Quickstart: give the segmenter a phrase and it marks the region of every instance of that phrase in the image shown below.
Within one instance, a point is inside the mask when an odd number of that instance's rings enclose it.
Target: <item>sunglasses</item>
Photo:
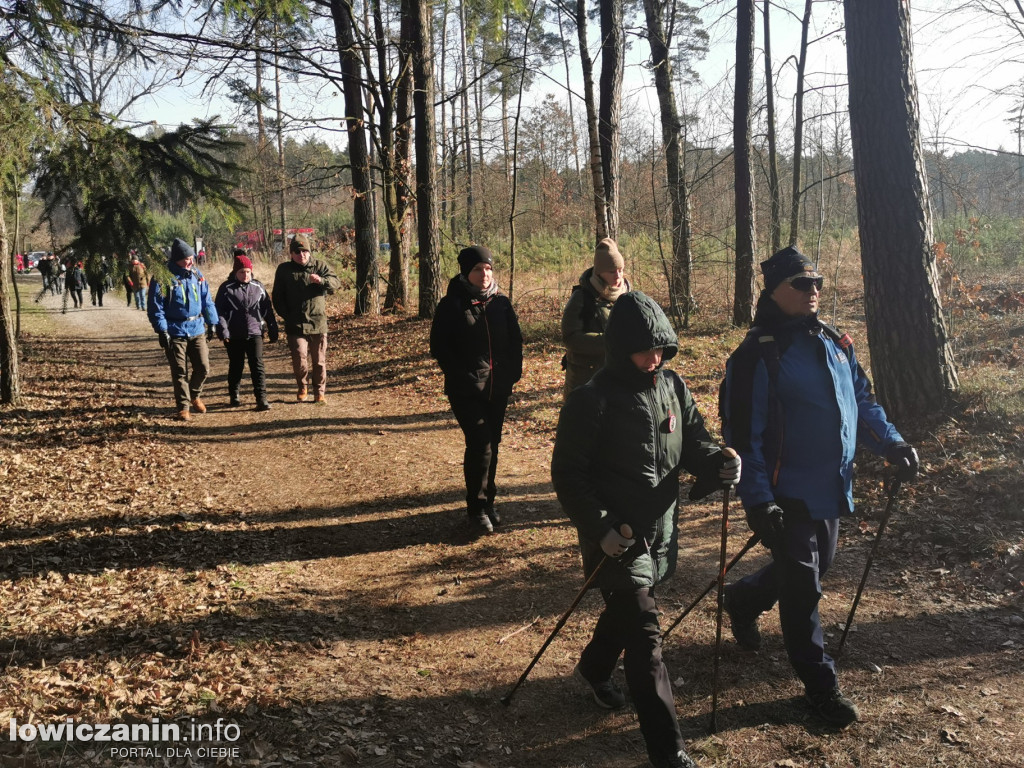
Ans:
[[[821,291],[823,287],[824,279],[822,276],[813,277],[802,275],[796,275],[784,281],[789,284],[795,289],[802,292],[809,292],[814,289]]]

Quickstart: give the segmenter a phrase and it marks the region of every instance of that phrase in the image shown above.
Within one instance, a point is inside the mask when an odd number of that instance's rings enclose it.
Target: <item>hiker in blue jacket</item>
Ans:
[[[840,692],[834,660],[826,653],[818,608],[821,592],[820,580],[834,560],[840,517],[853,513],[852,485],[854,454],[857,443],[894,464],[901,480],[911,480],[918,470],[918,454],[901,437],[873,396],[870,382],[857,361],[850,338],[821,323],[816,315],[823,280],[808,257],[788,246],[760,265],[766,285],[758,301],[752,328],[728,361],[722,404],[723,430],[727,443],[741,455],[744,470],[737,491],[743,503],[749,526],[772,552],[772,563],[726,588],[724,601],[734,636],[741,647],[757,651],[761,643],[757,617],[778,603],[784,642],[793,668],[805,686],[806,698],[816,714],[830,724],[843,727],[859,719],[857,706]]]
[[[209,373],[209,360],[207,342],[218,322],[218,315],[205,278],[194,265],[195,252],[183,239],[176,238],[173,242],[167,267],[171,275],[170,282],[154,279],[150,282],[147,313],[154,331],[158,333],[160,345],[165,351],[171,368],[178,418],[187,422],[190,418],[190,407],[199,413],[206,413],[206,407],[201,398],[203,386]]]

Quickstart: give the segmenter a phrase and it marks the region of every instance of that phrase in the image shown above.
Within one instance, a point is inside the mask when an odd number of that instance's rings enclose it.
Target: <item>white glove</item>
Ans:
[[[738,484],[741,476],[741,460],[739,455],[729,449],[724,450],[725,460],[719,471],[719,476],[724,487],[732,487]],[[732,455],[728,455],[731,451]]]
[[[607,556],[614,558],[621,556],[624,553],[635,543],[635,539],[622,536],[619,531],[612,528],[603,536],[600,542],[600,546]],[[629,532],[628,526],[623,526],[624,529]]]

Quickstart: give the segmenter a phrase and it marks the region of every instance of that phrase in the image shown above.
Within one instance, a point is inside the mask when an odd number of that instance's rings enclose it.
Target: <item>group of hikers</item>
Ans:
[[[618,710],[627,700],[613,674],[622,656],[626,683],[653,768],[694,768],[680,731],[669,674],[664,663],[655,591],[677,568],[680,473],[692,474],[691,501],[735,486],[751,529],[772,556],[766,567],[725,587],[722,601],[737,645],[754,652],[761,646],[758,618],[778,604],[784,646],[813,713],[831,726],[846,727],[861,717],[855,703],[840,691],[835,663],[826,651],[818,606],[822,593],[821,580],[835,559],[839,519],[853,513],[853,454],[858,443],[888,461],[902,482],[915,478],[919,459],[876,401],[849,337],[818,320],[818,304],[824,281],[811,260],[791,246],[759,264],[764,282],[750,331],[728,359],[719,405],[725,447],[715,443],[682,377],[666,366],[678,352],[677,334],[657,301],[631,287],[617,243],[602,239],[565,306],[561,322],[566,378],[550,468],[557,500],[577,530],[585,575],[601,592],[605,606],[572,674],[599,706]],[[328,263],[312,258],[308,238],[300,233],[289,243],[289,259],[277,267],[271,294],[255,276],[245,249],[235,248],[232,273],[213,296],[188,243],[175,239],[168,263],[171,280],[150,280],[146,309],[170,364],[178,418],[206,412],[201,393],[209,371],[208,342],[215,334],[227,347],[230,406],[240,406],[239,387],[247,360],[258,410],[269,410],[262,354],[264,335],[277,342],[280,315],[291,354],[297,401],[325,402],[327,337],[326,296],[338,290],[338,278]],[[509,399],[523,372],[523,337],[514,308],[496,283],[494,257],[488,248],[475,244],[458,252],[458,269],[435,311],[430,332],[430,353],[444,373],[444,391],[465,440],[463,463],[466,514],[472,530],[489,535],[501,524],[496,483],[499,448]]]
[[[327,373],[327,331],[326,296],[335,292],[340,285],[332,266],[312,257],[307,236],[297,233],[289,244],[290,259],[278,265],[271,294],[253,275],[253,264],[243,247],[234,248],[231,274],[213,296],[203,273],[196,268],[196,252],[180,237],[173,241],[167,266],[170,280],[150,280],[147,306],[148,316],[169,361],[178,419],[189,422],[192,412],[207,413],[201,394],[210,371],[208,345],[215,334],[224,345],[229,359],[228,376],[229,406],[241,407],[240,386],[247,361],[258,411],[270,411],[263,358],[264,334],[271,344],[280,338],[276,315],[282,317],[297,387],[296,400],[306,401],[312,387],[314,403],[325,404]]]
[[[735,485],[749,525],[772,556],[766,567],[726,587],[722,601],[737,644],[754,652],[761,646],[758,618],[778,604],[784,645],[813,713],[830,726],[846,727],[861,717],[855,703],[840,691],[835,663],[826,651],[818,608],[823,577],[836,553],[839,518],[853,513],[853,454],[858,443],[893,465],[899,481],[911,481],[918,471],[918,455],[889,421],[858,361],[850,338],[818,320],[818,304],[824,281],[811,260],[791,246],[760,264],[764,283],[750,331],[728,360],[719,402],[726,449],[714,442],[682,377],[665,366],[678,352],[677,334],[657,302],[632,287],[624,275],[625,259],[611,238],[597,243],[593,265],[582,274],[565,307],[561,323],[566,378],[551,464],[556,499],[578,531],[585,576],[599,589],[606,605],[572,674],[601,708],[623,708],[627,699],[613,676],[620,657],[651,764],[656,768],[694,768],[678,726],[670,677],[663,661],[655,589],[676,570],[680,472],[694,475],[691,501]],[[465,438],[464,469],[466,512],[472,527],[489,534],[502,520],[495,503],[498,452],[507,403],[523,369],[522,336],[514,309],[495,281],[493,256],[487,248],[472,245],[458,253],[459,270],[435,311],[429,349],[444,373],[444,391]]]

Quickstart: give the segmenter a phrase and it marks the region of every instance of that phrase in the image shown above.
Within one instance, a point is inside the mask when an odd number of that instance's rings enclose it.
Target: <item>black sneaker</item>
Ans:
[[[625,697],[621,690],[611,678],[607,680],[596,684],[591,682],[584,677],[577,663],[572,673],[574,680],[591,693],[596,703],[602,708],[613,710],[622,708],[626,702]]]
[[[493,533],[493,527],[492,522],[484,510],[480,510],[482,511],[470,516],[472,521],[478,526],[479,532],[486,533]]]
[[[674,755],[669,757],[651,757],[651,765],[655,768],[699,768],[685,750],[681,750]]]
[[[498,512],[493,505],[489,505],[485,511],[487,516],[494,527],[497,527],[501,522],[501,518]]]
[[[807,692],[805,697],[815,714],[828,723],[840,727],[845,727],[859,720],[860,716],[858,708],[853,701],[843,695],[837,686],[829,690],[817,692]]]
[[[256,406],[255,410],[259,412],[263,412],[271,410],[271,407],[268,401],[261,401]]]
[[[229,400],[229,407],[235,408],[236,407],[240,407],[242,404],[238,397],[232,396]]]
[[[740,647],[752,651],[757,651],[761,648],[762,640],[758,627],[756,614],[751,618],[744,617],[735,605],[734,593],[732,588],[725,588],[723,596],[723,608],[729,617],[732,634]]]

